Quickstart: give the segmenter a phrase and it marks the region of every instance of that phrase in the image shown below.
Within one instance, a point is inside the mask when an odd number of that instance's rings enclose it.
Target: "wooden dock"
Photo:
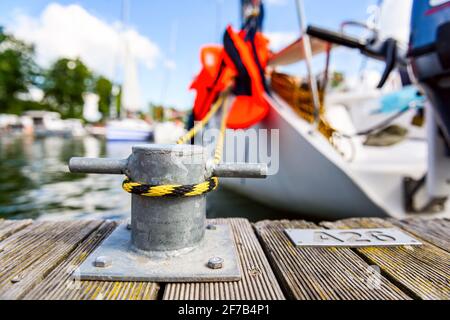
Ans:
[[[323,299],[344,300],[364,299],[389,300],[420,299],[450,300],[450,219],[426,220],[413,219],[402,221],[374,219],[353,219],[334,222],[325,222],[318,225],[304,221],[263,221],[252,225],[245,219],[218,219],[210,222],[221,224],[229,224],[233,229],[243,277],[240,282],[216,283],[181,283],[165,284],[145,282],[134,282],[75,281],[70,275],[86,258],[116,227],[116,223],[109,221],[34,222],[30,220],[20,221],[0,221],[0,299],[101,299],[192,300],[228,299],[239,300],[273,300],[296,299],[319,300]],[[295,248],[283,231],[287,227],[304,228],[368,228],[393,226],[400,228],[422,241],[423,245],[419,247],[405,246],[390,248]],[[381,274],[374,274],[376,268]]]

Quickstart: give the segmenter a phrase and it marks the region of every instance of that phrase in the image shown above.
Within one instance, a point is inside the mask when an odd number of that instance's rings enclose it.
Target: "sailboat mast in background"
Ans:
[[[132,49],[129,42],[129,37],[127,33],[127,27],[129,19],[130,7],[130,0],[122,0],[122,19],[123,23],[122,28],[123,61],[123,78],[121,100],[121,109],[122,117],[125,110],[126,116],[136,113],[141,110],[141,106],[140,91],[138,77],[138,72]]]
[[[119,119],[108,122],[106,128],[106,136],[108,140],[129,141],[145,141],[151,139],[153,135],[153,127],[148,123],[142,120],[137,117],[139,111],[142,110],[138,77],[138,72],[129,38],[129,34],[127,28],[129,16],[130,4],[129,0],[122,0],[122,24],[120,33],[120,52],[123,53],[121,61],[123,68],[123,73],[120,102],[120,110]]]

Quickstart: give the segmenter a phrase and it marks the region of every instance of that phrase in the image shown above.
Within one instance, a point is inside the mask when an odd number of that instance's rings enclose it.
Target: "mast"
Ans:
[[[139,112],[141,106],[138,76],[138,72],[135,60],[131,50],[129,41],[126,35],[126,29],[129,20],[130,4],[129,0],[122,0],[122,38],[124,49],[123,72],[123,78],[121,100],[121,119],[123,116],[123,112],[126,111],[133,113]]]
[[[129,16],[129,11],[130,5],[129,0],[122,0],[121,13],[122,28],[124,29],[127,24],[128,24]]]
[[[319,122],[320,102],[318,87],[316,79],[313,71],[312,64],[312,52],[310,38],[306,31],[307,26],[303,0],[296,0],[296,4],[299,23],[300,31],[303,38],[303,46],[305,58],[307,69],[313,101],[314,109],[314,116],[316,124],[320,123]]]

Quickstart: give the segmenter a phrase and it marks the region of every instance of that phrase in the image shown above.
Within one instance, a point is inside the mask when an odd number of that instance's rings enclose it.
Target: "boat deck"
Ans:
[[[0,220],[0,299],[134,299],[163,300],[194,299],[198,300],[221,299],[251,300],[274,299],[343,299],[347,300],[360,299],[450,299],[450,219],[428,220],[411,219],[402,221],[375,219],[353,219],[334,222],[324,222],[318,225],[304,221],[263,221],[253,224],[245,219],[217,219],[210,222],[229,224],[232,228],[242,270],[242,280],[237,282],[217,283],[174,283],[83,281],[74,281],[71,274],[86,258],[117,226],[115,222],[101,221],[35,222],[31,220],[17,221]],[[305,228],[361,228],[388,227],[397,226],[423,241],[423,245],[419,247],[404,246],[391,248],[295,248],[283,231],[286,227]],[[374,284],[373,266],[377,266],[382,273]]]

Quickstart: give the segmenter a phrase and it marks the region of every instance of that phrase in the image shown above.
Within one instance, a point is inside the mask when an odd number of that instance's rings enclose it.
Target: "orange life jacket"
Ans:
[[[233,71],[225,66],[224,59],[225,54],[222,46],[206,46],[201,49],[201,57],[202,69],[189,88],[196,90],[197,94],[193,109],[195,120],[200,120],[205,117],[214,101],[216,100],[221,91],[228,87],[232,82],[234,75]]]
[[[232,84],[234,79],[234,92],[236,97],[230,110],[227,121],[228,128],[237,129],[245,129],[261,121],[268,114],[269,106],[264,97],[265,91],[263,74],[269,57],[268,41],[259,31],[251,41],[246,40],[246,32],[242,31],[238,33],[228,26],[224,38],[224,47],[218,46],[209,46],[202,48],[201,53],[202,70],[191,85],[191,89],[196,89],[197,95],[194,106],[194,115],[196,120],[201,120],[208,112],[211,106],[221,92]]]
[[[267,114],[269,110],[269,106],[264,97],[265,91],[262,75],[256,61],[259,58],[258,53],[255,57],[251,41],[245,41],[246,33],[243,31],[237,33],[228,25],[224,39],[225,50],[227,54],[227,60],[230,59],[237,73],[241,78],[236,80],[244,83],[239,83],[240,88],[235,88],[236,98],[230,110],[227,122],[228,127],[234,129],[242,129],[247,128],[261,121]],[[257,54],[259,50],[267,52],[267,47],[261,48],[255,47]],[[261,67],[267,65],[267,60],[260,63]],[[263,52],[260,56],[264,56]]]

